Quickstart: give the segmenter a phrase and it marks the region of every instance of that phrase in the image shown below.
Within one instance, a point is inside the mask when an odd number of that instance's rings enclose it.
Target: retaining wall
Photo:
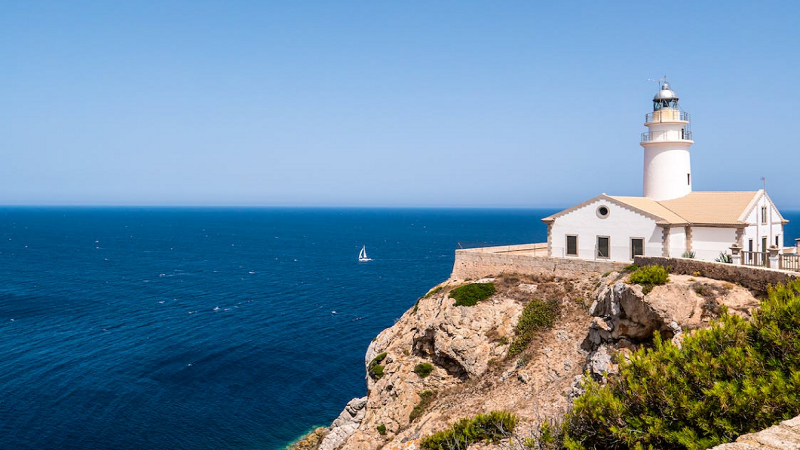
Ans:
[[[768,285],[775,285],[779,283],[785,283],[792,279],[800,277],[800,273],[764,268],[738,265],[682,258],[649,257],[645,256],[636,256],[634,262],[640,266],[649,265],[660,265],[664,267],[671,267],[672,273],[688,275],[700,274],[700,276],[733,283],[738,283],[746,288],[765,293]]]
[[[455,261],[451,277],[457,279],[474,279],[492,275],[496,276],[505,273],[515,273],[525,275],[552,275],[557,272],[556,276],[564,277],[577,278],[591,272],[598,273],[610,272],[624,267],[628,264],[608,261],[589,261],[580,259],[562,258],[552,258],[546,256],[546,244],[527,244],[514,246],[491,247],[456,250]]]

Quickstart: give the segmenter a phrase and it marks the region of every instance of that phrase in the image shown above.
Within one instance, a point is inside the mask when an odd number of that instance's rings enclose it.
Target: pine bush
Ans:
[[[505,438],[510,437],[519,421],[518,416],[506,411],[493,411],[487,414],[480,414],[472,418],[464,418],[455,423],[448,429],[423,438],[420,444],[421,450],[447,450],[466,449],[473,443],[481,442],[496,443]]]
[[[564,447],[573,450],[597,448],[620,449],[703,449],[735,440],[739,435],[757,431],[800,414],[800,282],[796,280],[785,286],[781,285],[769,290],[768,297],[754,314],[752,322],[726,313],[709,328],[695,331],[685,337],[680,348],[655,336],[653,349],[639,349],[628,362],[620,362],[620,373],[605,386],[588,378],[584,381],[587,392],[575,401],[573,412],[566,416]]]

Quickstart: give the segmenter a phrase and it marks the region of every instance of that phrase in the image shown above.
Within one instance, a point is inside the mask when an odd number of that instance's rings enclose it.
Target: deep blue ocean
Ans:
[[[279,450],[313,426],[330,424],[350,398],[365,395],[363,359],[366,347],[375,335],[390,325],[428,289],[449,276],[456,248],[545,241],[547,231],[539,219],[550,210],[170,209],[0,208],[0,449],[216,449]],[[800,237],[800,213],[791,213],[787,238]],[[364,244],[373,262],[357,263],[357,254]]]
[[[244,449],[279,450],[314,425],[328,425],[350,399],[366,394],[362,358],[373,336],[394,323],[427,289],[449,277],[456,248],[544,241],[546,229],[539,220],[552,210],[179,209],[2,208],[0,216],[0,449]],[[364,244],[373,262],[357,263],[357,254]]]

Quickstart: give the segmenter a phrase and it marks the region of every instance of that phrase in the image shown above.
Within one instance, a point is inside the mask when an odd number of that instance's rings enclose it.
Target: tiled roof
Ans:
[[[612,196],[613,199],[663,219],[658,222],[668,223],[671,224],[686,223],[686,220],[679,215],[652,199],[645,197],[630,197]]]
[[[664,201],[657,201],[644,197],[611,197],[616,200],[662,218],[664,222],[671,224],[741,225],[745,224],[746,217],[763,191],[748,191],[740,192],[734,191],[732,192],[693,192],[683,197]]]
[[[772,203],[762,189],[758,191],[704,192],[693,192],[683,197],[664,201],[658,201],[645,197],[608,196],[604,194],[542,219],[544,222],[551,223],[557,218],[597,201],[604,200],[624,206],[653,218],[657,223],[665,225],[698,225],[721,226],[745,226],[747,217],[756,205],[761,196],[766,196],[767,200]],[[781,223],[788,222],[778,213]]]

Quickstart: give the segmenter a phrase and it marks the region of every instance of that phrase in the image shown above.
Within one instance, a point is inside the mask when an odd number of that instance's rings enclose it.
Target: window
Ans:
[[[577,235],[567,235],[566,238],[566,256],[578,256]]]
[[[610,237],[605,237],[597,236],[597,258],[610,258]]]
[[[768,247],[767,241],[768,243],[767,237],[762,237],[762,245],[761,252],[767,252],[767,245]]]
[[[754,250],[754,241],[753,239],[749,239],[748,244],[748,250],[749,252],[753,252]]]
[[[610,211],[608,207],[604,205],[602,205],[597,208],[596,213],[599,218],[604,219],[608,217],[610,213]]]
[[[691,174],[689,173],[687,173],[687,185],[691,186]]]
[[[761,218],[762,216],[761,223],[763,224],[767,224],[767,207],[765,206],[761,208]]]
[[[633,260],[635,256],[644,256],[644,238],[631,238],[631,260]]]
[[[776,247],[780,247],[780,243],[779,245],[780,239],[779,241],[780,235],[779,235],[775,237],[775,245]]]

